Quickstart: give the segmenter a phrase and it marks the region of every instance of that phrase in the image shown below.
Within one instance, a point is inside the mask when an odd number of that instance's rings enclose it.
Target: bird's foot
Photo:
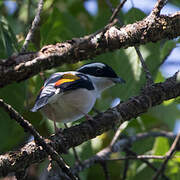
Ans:
[[[55,134],[59,134],[57,133],[62,134],[63,130],[62,128],[58,128],[56,124],[56,121],[54,121],[54,126]]]
[[[61,128],[57,128],[56,126],[55,130],[55,134],[62,134],[63,133],[63,129]]]
[[[85,117],[87,121],[93,121],[93,117],[87,114],[85,114]]]

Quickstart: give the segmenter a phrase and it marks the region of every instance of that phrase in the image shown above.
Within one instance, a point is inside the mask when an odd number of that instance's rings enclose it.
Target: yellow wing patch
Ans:
[[[56,82],[55,85],[56,86],[58,86],[64,83],[68,82],[72,82],[81,78],[77,76],[69,73],[68,74],[64,74],[61,78],[61,79]]]

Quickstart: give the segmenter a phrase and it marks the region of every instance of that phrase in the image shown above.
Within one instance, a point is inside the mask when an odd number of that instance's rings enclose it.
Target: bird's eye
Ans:
[[[97,69],[96,72],[98,74],[102,74],[102,69]]]

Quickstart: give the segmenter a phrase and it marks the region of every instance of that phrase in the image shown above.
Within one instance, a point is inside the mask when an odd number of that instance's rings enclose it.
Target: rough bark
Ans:
[[[24,80],[33,76],[44,70],[59,66],[65,63],[75,63],[81,60],[92,58],[98,55],[103,53],[113,51],[122,48],[126,48],[132,46],[144,44],[150,42],[156,42],[163,39],[172,39],[178,37],[180,34],[180,12],[167,16],[165,15],[161,15],[157,17],[151,14],[141,21],[135,22],[135,23],[124,26],[119,29],[113,26],[104,33],[104,29],[99,31],[94,34],[80,38],[75,38],[71,40],[67,41],[63,43],[58,43],[54,45],[48,45],[43,47],[39,52],[20,54],[16,56],[13,56],[6,60],[0,61],[0,87],[5,86],[13,82],[18,82]]]
[[[109,109],[105,112],[101,114],[96,115],[93,121],[85,121],[80,124],[64,130],[62,134],[57,134],[50,137],[50,140],[47,140],[47,142],[51,143],[56,150],[60,153],[62,153],[62,150],[77,146],[111,129],[118,124],[136,117],[148,111],[148,109],[154,106],[161,104],[165,100],[171,99],[180,96],[180,73],[176,73],[174,76],[168,79],[162,83],[157,83],[147,87],[143,89],[139,95],[128,100],[120,104],[113,109]],[[0,176],[6,176],[9,172],[19,171],[29,166],[34,163],[39,163],[47,157],[46,153],[41,146],[36,145],[34,142],[30,142],[20,149],[19,150],[10,152],[0,156]]]

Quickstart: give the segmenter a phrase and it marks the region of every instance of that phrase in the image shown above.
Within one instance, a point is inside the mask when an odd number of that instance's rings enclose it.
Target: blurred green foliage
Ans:
[[[28,50],[31,51],[37,51],[44,45],[60,42],[76,37],[80,37],[93,32],[104,27],[108,21],[111,14],[109,7],[105,3],[105,1],[98,0],[98,10],[97,14],[93,16],[89,14],[85,8],[82,0],[45,0],[44,9],[41,15],[40,27],[36,31],[35,36]],[[112,67],[118,74],[125,79],[127,83],[124,86],[118,85],[104,92],[101,99],[97,101],[96,108],[101,111],[107,110],[114,98],[118,97],[122,100],[126,100],[130,97],[138,94],[145,84],[145,76],[139,60],[134,48],[130,47],[126,49],[121,49],[114,52],[99,55],[90,61],[99,61],[106,63]],[[33,104],[40,88],[43,84],[44,79],[54,72],[70,70],[74,70],[83,64],[89,62],[87,59],[76,64],[67,64],[52,69],[35,76],[25,82],[15,83],[1,89],[0,93],[0,97],[10,104],[28,120],[29,120],[42,135],[46,137],[53,133],[52,123],[43,117],[39,112],[33,113],[29,111]],[[0,59],[6,58],[20,50],[34,16],[37,4],[37,0],[16,0],[17,7],[14,13],[10,14],[2,1],[0,1]],[[158,129],[172,131],[176,120],[180,118],[179,110],[177,107],[180,101],[175,99],[151,109],[140,117],[131,121],[123,133],[126,135],[134,135],[137,133]],[[172,40],[163,40],[156,43],[149,43],[140,47],[143,56],[156,82],[165,81],[159,69],[160,66],[171,52],[177,45],[178,41]],[[23,130],[18,124],[8,117],[8,115],[0,109],[0,153],[15,149],[20,145],[25,143],[29,139],[29,135],[23,132]],[[145,140],[139,141],[132,146],[133,150],[140,154],[152,153],[158,155],[164,155],[169,149],[171,142],[165,138],[150,138]],[[84,160],[88,158],[109,144],[115,132],[109,132],[96,138],[95,140],[89,141],[77,147],[77,151],[80,158]],[[153,171],[143,163],[139,161],[132,160],[129,166],[127,177],[128,180],[138,180],[152,177]],[[126,13],[121,11],[119,14],[125,24],[132,23],[142,19],[146,16],[142,10],[133,7]],[[81,179],[104,179],[103,172],[98,164],[80,173]],[[118,179],[122,178],[124,163],[121,161],[114,161],[108,163],[109,172],[112,180]],[[174,159],[169,161],[165,174],[171,179],[178,180],[180,176],[179,167],[180,169],[180,160]],[[74,157],[71,150],[70,153],[64,157],[70,165],[74,165]],[[180,7],[180,0],[172,0],[171,3]],[[151,161],[158,167],[162,161],[158,160]],[[112,1],[115,7],[118,1]],[[122,156],[122,153],[118,153],[117,157]]]

